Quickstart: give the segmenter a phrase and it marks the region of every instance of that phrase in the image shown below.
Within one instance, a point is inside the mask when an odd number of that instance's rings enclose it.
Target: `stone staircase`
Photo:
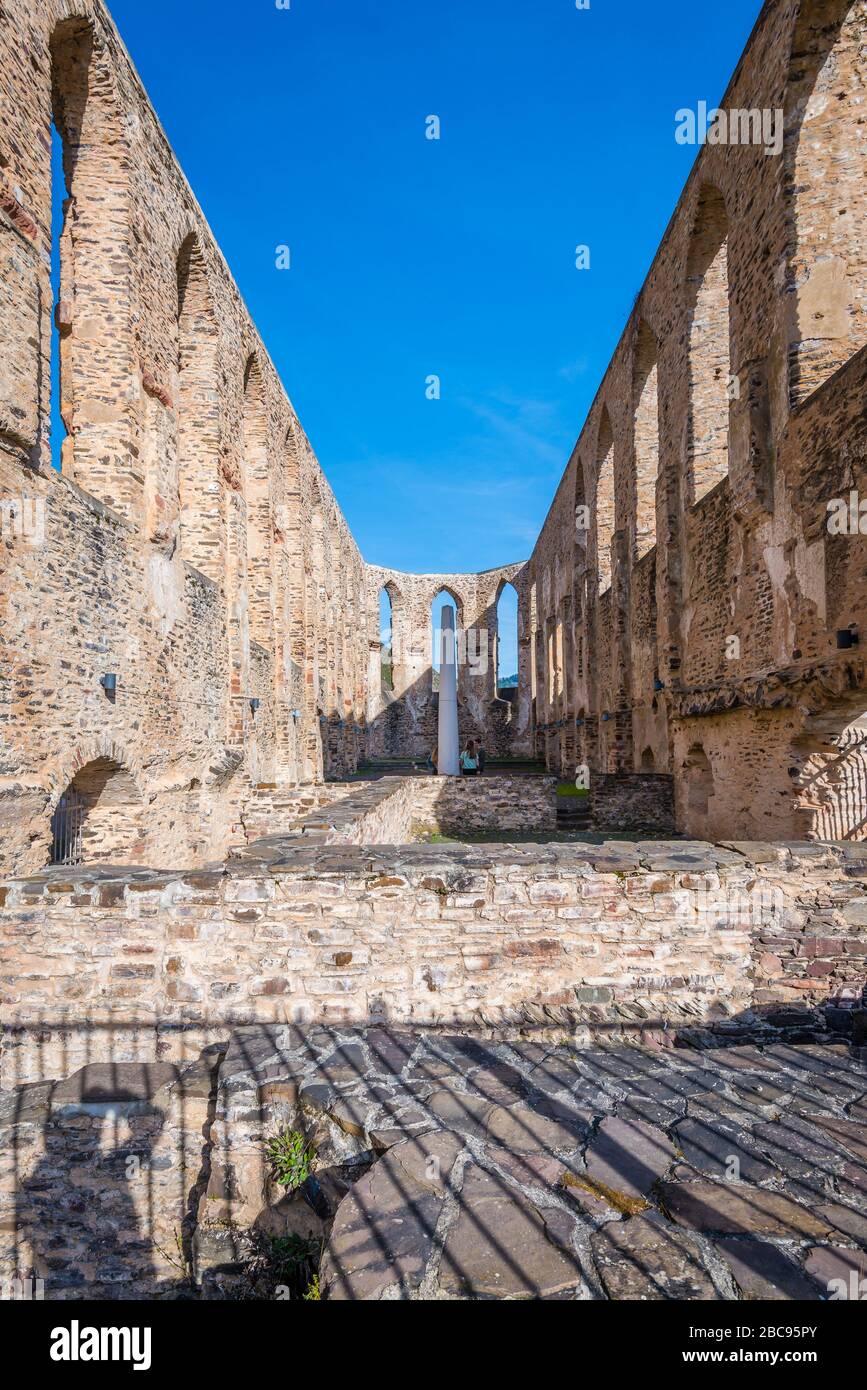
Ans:
[[[590,796],[557,796],[557,831],[580,832],[589,832],[592,827],[592,806]]]

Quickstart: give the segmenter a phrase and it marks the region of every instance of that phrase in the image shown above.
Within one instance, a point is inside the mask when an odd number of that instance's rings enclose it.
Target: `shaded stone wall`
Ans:
[[[655,830],[661,835],[670,835],[675,827],[674,783],[670,774],[645,773],[596,774],[592,783],[592,813],[594,828],[601,830]]]
[[[353,771],[364,747],[368,621],[354,606],[365,590],[363,562],[241,297],[103,5],[87,0],[70,20],[61,1],[10,0],[0,15],[0,566],[0,828],[5,867],[27,871],[46,863],[52,810],[85,758],[116,757],[139,787],[146,816],[148,862],[191,863],[220,857],[239,819],[239,806],[251,783],[297,784]],[[62,138],[66,181],[59,304],[54,306],[51,283],[51,120]],[[52,313],[59,324],[62,474],[52,468],[50,369]],[[105,673],[118,674],[117,697],[109,702],[99,683]]]
[[[654,771],[675,776],[679,827],[695,835],[793,838],[867,835],[863,754],[850,726],[867,708],[863,663],[837,644],[837,632],[859,622],[866,599],[863,534],[828,532],[829,500],[865,496],[867,461],[864,246],[867,242],[867,155],[863,138],[867,9],[861,0],[773,0],[765,6],[721,105],[725,111],[758,109],[785,115],[778,155],[752,143],[703,146],[593,403],[528,566],[526,623],[533,660],[531,682],[536,745],[552,769],[570,772],[583,761],[596,773]]]
[[[438,733],[438,698],[433,688],[431,608],[435,598],[445,590],[456,603],[458,627],[464,635],[459,652],[458,689],[458,721],[462,744],[472,737],[483,742],[489,758],[525,758],[532,755],[529,698],[529,645],[520,614],[526,606],[526,566],[517,564],[478,574],[413,575],[374,566],[367,566],[367,604],[370,617],[368,694],[369,750],[375,757],[426,757],[436,745]],[[497,604],[506,583],[516,588],[519,606],[518,645],[518,687],[512,700],[497,696]],[[392,615],[392,689],[385,689],[379,675],[383,654],[379,622],[379,595],[384,588],[390,596]]]

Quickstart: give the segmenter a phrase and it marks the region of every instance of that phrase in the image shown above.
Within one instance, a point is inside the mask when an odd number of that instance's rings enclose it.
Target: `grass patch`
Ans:
[[[579,788],[574,783],[566,782],[558,783],[557,790],[558,797],[588,797],[590,793],[588,788]]]

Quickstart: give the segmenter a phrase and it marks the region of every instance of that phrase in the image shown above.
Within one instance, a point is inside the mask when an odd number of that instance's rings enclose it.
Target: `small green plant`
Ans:
[[[303,1296],[303,1301],[321,1301],[321,1295],[318,1275],[314,1275],[306,1291]]]
[[[310,1174],[313,1151],[312,1145],[300,1130],[286,1130],[269,1140],[266,1146],[266,1151],[273,1180],[289,1191],[294,1191],[304,1183]]]

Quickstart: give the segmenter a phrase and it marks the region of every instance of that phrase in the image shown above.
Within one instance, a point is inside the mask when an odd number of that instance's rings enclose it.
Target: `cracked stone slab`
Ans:
[[[804,1300],[815,1301],[823,1298],[823,1290],[795,1262],[776,1246],[767,1241],[748,1237],[740,1239],[729,1238],[716,1241],[716,1248],[723,1258],[743,1297],[748,1300]]]
[[[434,1249],[434,1238],[447,1190],[447,1182],[464,1141],[446,1130],[427,1136],[402,1142],[382,1156],[340,1202],[320,1271],[320,1284],[328,1298],[339,1300],[409,1299],[418,1291]]]
[[[508,1107],[495,1107],[486,1118],[486,1132],[491,1141],[517,1154],[545,1151],[550,1153],[573,1150],[581,1144],[589,1132],[592,1116],[590,1112],[577,1110],[549,1101],[545,1114],[522,1102]]]
[[[742,1129],[726,1119],[718,1119],[713,1124],[697,1118],[687,1118],[676,1122],[673,1130],[677,1145],[687,1162],[698,1170],[720,1179],[732,1177],[749,1182],[761,1182],[770,1180],[777,1176],[777,1170],[749,1146],[749,1138]]]
[[[634,1199],[645,1198],[653,1186],[667,1171],[676,1157],[675,1147],[663,1131],[641,1121],[618,1117],[608,1117],[602,1121],[586,1152],[586,1174],[598,1188]]]
[[[495,1298],[552,1298],[585,1290],[579,1262],[568,1249],[568,1215],[557,1209],[550,1226],[546,1224],[545,1215],[533,1203],[517,1194],[494,1175],[472,1163],[466,1168],[460,1194],[458,1218],[446,1237],[437,1283],[447,1294],[464,1299]]]
[[[867,1252],[852,1250],[832,1245],[810,1249],[805,1262],[805,1268],[827,1292],[839,1301],[862,1301],[867,1291]],[[831,1287],[836,1280],[836,1287]]]
[[[591,1237],[591,1247],[599,1274],[609,1298],[617,1300],[716,1300],[719,1296],[704,1265],[699,1247],[693,1240],[654,1212],[604,1226]]]
[[[739,1183],[690,1182],[660,1185],[660,1196],[663,1207],[681,1226],[691,1230],[725,1235],[758,1234],[787,1239],[818,1239],[830,1235],[832,1230],[830,1223],[782,1193]]]

